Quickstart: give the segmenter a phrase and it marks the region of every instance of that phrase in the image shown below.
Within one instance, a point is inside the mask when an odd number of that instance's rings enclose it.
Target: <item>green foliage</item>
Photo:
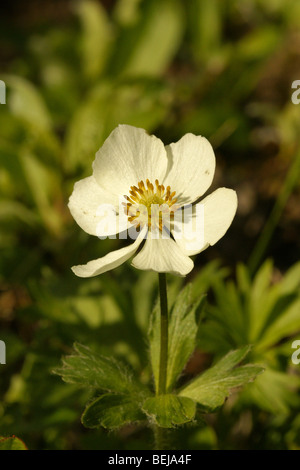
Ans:
[[[75,6],[75,10],[79,16],[82,26],[82,34],[80,48],[83,72],[88,79],[96,79],[103,71],[106,65],[112,42],[113,32],[113,28],[109,20],[106,12],[102,5],[92,0],[90,0],[83,2],[78,2]]]
[[[93,399],[88,404],[82,416],[82,422],[86,427],[93,428],[103,427],[111,429],[118,428],[128,423],[146,420],[146,416],[162,428],[171,428],[194,420],[196,412],[196,403],[200,404],[203,411],[206,407],[210,411],[223,404],[233,387],[241,386],[254,379],[263,369],[258,366],[247,365],[242,367],[234,367],[243,360],[249,351],[248,347],[230,353],[214,366],[179,390],[179,394],[171,394],[157,395],[157,389],[155,395],[131,373],[125,365],[112,358],[105,357],[94,353],[88,348],[78,344],[74,344],[74,354],[64,358],[62,368],[57,368],[54,372],[62,377],[65,382],[86,388],[90,388],[103,394]],[[198,326],[195,315],[201,299],[196,303],[191,302],[192,286],[188,284],[180,293],[172,308],[169,326],[170,341],[169,345],[168,380],[168,390],[172,389],[176,384],[178,377],[194,349]],[[153,311],[150,333],[150,353],[152,361],[153,372],[156,378],[159,372],[159,347],[160,327],[158,306]]]
[[[192,285],[187,285],[180,293],[170,312],[169,319],[169,330],[167,380],[167,390],[170,391],[173,387],[193,352],[195,348],[199,321],[199,314],[203,303],[201,298],[196,301],[192,301]],[[154,377],[156,392],[158,386],[160,347],[160,308],[157,302],[152,314],[149,333],[150,351],[152,367]]]
[[[229,353],[215,365],[183,387],[180,391],[181,397],[189,397],[205,407],[214,409],[222,405],[229,395],[232,388],[241,386],[248,382],[253,381],[255,377],[263,371],[263,367],[248,365],[240,367],[234,367],[244,359],[245,355],[249,352],[249,348],[246,347],[239,350],[233,351]]]
[[[192,303],[191,295],[192,287],[191,285],[187,285],[183,291],[179,295],[170,313],[169,328],[169,338],[167,381],[167,390],[171,390],[186,364],[188,360],[194,351],[196,344],[196,339],[199,323],[199,316],[203,306],[203,298],[198,299],[196,302]]]
[[[126,77],[143,76],[155,77],[160,76],[164,72],[178,48],[184,31],[183,12],[181,2],[177,0],[161,0],[158,9],[156,0],[150,0],[143,4],[144,10],[144,14],[140,17],[140,21],[132,26],[127,27],[124,32],[124,36],[121,36],[118,43],[118,51],[119,61],[115,61],[112,65],[112,71]]]
[[[196,412],[196,406],[194,402],[188,398],[168,394],[165,395],[161,395],[149,398],[144,402],[143,409],[148,416],[158,425],[163,428],[169,428],[189,422],[193,420]]]
[[[266,373],[259,377],[252,386],[247,388],[248,399],[269,411],[287,413],[290,404],[295,403],[289,390],[300,386],[300,382],[298,376],[292,377],[287,371],[290,363],[292,338],[300,332],[300,319],[299,315],[300,301],[299,293],[300,279],[300,263],[295,264],[279,282],[272,283],[273,263],[268,259],[259,270],[252,281],[247,266],[240,264],[237,268],[237,281],[217,282],[214,286],[216,303],[208,308],[207,319],[199,332],[198,343],[204,349],[221,354],[235,347],[239,347],[246,344],[252,344],[251,361],[261,363],[267,368]],[[280,371],[280,357],[285,357],[286,367],[284,371]]]
[[[5,437],[0,436],[0,450],[27,450],[27,448],[23,441],[17,437],[14,436],[5,438]]]
[[[120,122],[152,130],[164,118],[170,99],[170,94],[162,84],[152,81],[139,81],[128,84],[114,84],[110,82],[103,81],[90,90],[84,102],[76,110],[68,128],[65,144],[66,159],[65,164],[68,170],[78,166],[84,167],[89,169],[96,152],[109,134]]]
[[[135,381],[129,370],[122,364],[113,359],[98,355],[94,353],[88,348],[75,343],[74,348],[75,354],[64,358],[62,367],[55,370],[56,374],[61,375],[65,382],[75,384],[84,387],[89,387],[100,390],[117,393],[133,393],[142,389],[142,385]]]
[[[193,51],[196,59],[209,59],[212,55],[216,54],[221,42],[223,7],[221,3],[217,0],[213,0],[209,2],[204,2],[200,0],[193,0],[189,6],[190,31],[193,41]]]
[[[211,316],[202,331],[203,335],[208,333],[209,341],[213,340],[211,334],[214,330],[218,336],[218,344],[220,349],[224,350],[234,344],[240,345],[247,343],[253,343],[253,352],[266,350],[287,336],[296,334],[300,328],[299,317],[296,313],[299,305],[299,297],[298,290],[300,283],[300,264],[298,263],[289,270],[279,283],[271,284],[271,278],[273,271],[272,261],[268,260],[264,263],[252,281],[246,266],[240,264],[237,269],[237,285],[232,281],[216,283],[214,287],[217,305],[210,308]]]
[[[9,106],[12,113],[14,115],[28,125],[37,127],[37,129],[49,131],[51,124],[51,118],[43,98],[40,93],[32,83],[23,78],[15,76],[6,76],[5,80],[10,92]]]
[[[111,429],[118,428],[127,424],[147,419],[141,410],[143,402],[144,395],[131,394],[130,395],[114,394],[106,394],[101,396],[90,404],[88,404],[82,416],[82,423],[85,427],[92,428],[102,427]]]

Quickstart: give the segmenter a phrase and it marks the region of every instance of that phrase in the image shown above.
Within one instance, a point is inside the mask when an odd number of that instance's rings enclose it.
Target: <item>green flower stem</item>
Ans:
[[[167,294],[166,273],[159,273],[159,287],[160,297],[161,317],[160,356],[159,374],[157,394],[166,394],[167,369],[168,357],[168,309]]]
[[[168,353],[168,311],[167,292],[166,273],[159,273],[159,282],[160,304],[161,313],[160,332],[160,356],[159,373],[157,391],[157,395],[165,394],[166,392],[167,375]],[[155,450],[166,450],[170,449],[169,440],[169,431],[156,425],[154,428],[155,444]]]
[[[171,434],[172,436],[172,430],[164,428],[157,426],[156,425],[154,430],[155,442],[155,449],[153,450],[176,450],[176,447],[171,444],[172,443],[172,439]]]

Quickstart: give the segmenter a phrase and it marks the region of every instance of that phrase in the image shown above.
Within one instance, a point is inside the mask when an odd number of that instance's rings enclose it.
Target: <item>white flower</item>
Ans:
[[[109,136],[97,153],[93,166],[93,175],[77,182],[69,201],[69,208],[78,225],[89,234],[99,236],[113,236],[126,230],[139,230],[135,242],[126,247],[109,253],[106,256],[72,268],[73,272],[79,277],[92,277],[103,273],[119,266],[131,257],[141,248],[132,261],[132,265],[139,269],[170,273],[186,276],[192,269],[194,264],[190,257],[213,245],[225,234],[233,219],[237,208],[237,197],[235,191],[225,188],[219,188],[200,202],[196,202],[209,188],[213,179],[215,168],[215,157],[211,145],[204,137],[187,134],[178,141],[165,147],[159,138],[149,135],[142,129],[120,124]],[[185,208],[189,216],[185,217]],[[193,202],[193,212],[190,210]]]

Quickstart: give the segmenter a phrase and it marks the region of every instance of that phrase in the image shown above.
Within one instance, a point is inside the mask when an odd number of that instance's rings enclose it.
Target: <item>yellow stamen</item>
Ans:
[[[148,178],[145,182],[142,180],[138,182],[137,186],[134,185],[130,187],[129,192],[130,196],[125,195],[124,197],[127,202],[123,204],[125,213],[128,217],[129,222],[136,226],[137,230],[147,224],[149,229],[153,228],[155,225],[161,232],[163,229],[163,218],[169,216],[169,220],[173,220],[174,216],[174,212],[179,208],[175,204],[178,198],[174,198],[176,191],[171,192],[170,186],[165,187],[163,184],[159,184],[158,178],[155,181],[155,187]],[[145,206],[146,209],[142,210],[140,205]]]

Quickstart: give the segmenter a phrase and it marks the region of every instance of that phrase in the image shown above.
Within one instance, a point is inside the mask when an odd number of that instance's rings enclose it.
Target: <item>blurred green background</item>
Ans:
[[[115,126],[124,123],[147,129],[169,144],[188,132],[203,135],[210,140],[216,152],[217,168],[212,188],[227,186],[237,190],[239,201],[238,213],[224,239],[195,258],[195,268],[186,280],[168,276],[171,297],[186,281],[194,281],[194,296],[209,292],[196,350],[185,371],[185,377],[192,377],[230,349],[249,343],[254,344],[250,360],[265,365],[267,371],[240,393],[232,396],[218,413],[207,417],[202,426],[188,426],[175,432],[181,449],[300,449],[300,366],[292,363],[292,342],[300,337],[300,184],[300,107],[291,103],[292,82],[300,78],[300,3],[296,0],[166,0],[46,1],[9,2],[1,7],[0,32],[0,77],[7,85],[6,104],[0,106],[0,337],[7,345],[7,365],[0,365],[0,435],[18,435],[32,449],[146,449],[152,446],[152,430],[138,426],[128,426],[114,433],[84,429],[80,422],[80,415],[89,396],[51,373],[76,340],[108,355],[120,357],[138,371],[143,380],[150,379],[146,337],[149,315],[157,294],[157,275],[135,270],[128,263],[100,277],[86,280],[76,278],[70,270],[72,265],[86,262],[122,245],[123,241],[111,240],[100,241],[82,231],[69,214],[67,203],[75,181],[91,174],[91,164],[97,150]]]

